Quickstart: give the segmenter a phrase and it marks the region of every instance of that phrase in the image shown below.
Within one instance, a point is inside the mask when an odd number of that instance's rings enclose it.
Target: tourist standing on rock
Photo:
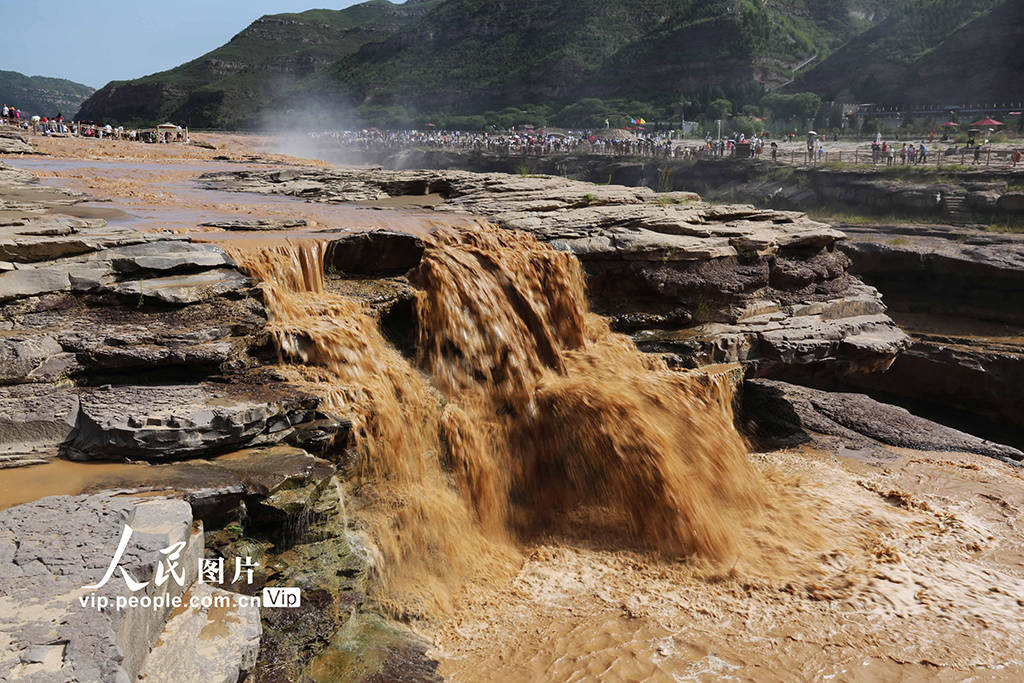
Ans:
[[[771,143],[771,157],[773,161],[777,161],[778,146],[777,142],[773,141]]]
[[[886,161],[886,166],[893,166],[895,159],[895,148],[891,145],[888,150]]]
[[[1017,149],[1012,152],[1011,157],[1011,162],[1013,167],[1016,167],[1020,162],[1022,158],[1022,154],[1021,150]]]
[[[907,145],[904,141],[900,151],[901,165],[906,165],[908,157],[908,152]]]
[[[921,142],[919,148],[919,163],[927,165],[927,159],[929,151],[927,147],[924,142]]]

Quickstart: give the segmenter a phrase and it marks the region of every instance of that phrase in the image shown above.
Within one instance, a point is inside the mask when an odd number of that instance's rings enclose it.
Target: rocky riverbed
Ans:
[[[898,368],[923,342],[899,329],[877,289],[892,284],[867,268],[860,240],[796,212],[704,203],[698,196],[545,177],[460,172],[344,170],[229,148],[197,149],[190,168],[168,173],[171,157],[124,161],[100,144],[90,151],[119,182],[104,182],[76,165],[30,166],[48,181],[7,164],[0,167],[0,462],[0,518],[0,665],[20,680],[156,679],[289,680],[491,680],[523,674],[539,680],[597,677],[662,679],[732,675],[774,680],[836,676],[863,679],[937,675],[1019,680],[1024,580],[1020,451],[855,394],[809,389],[789,382],[853,384]],[[418,282],[405,276],[424,258],[424,238],[441,225],[471,226],[480,219],[529,234],[580,259],[591,305],[641,348],[682,372],[700,371],[709,383],[748,387],[737,396],[738,420],[760,451],[749,457],[775,494],[742,541],[751,553],[724,567],[695,558],[664,558],[610,524],[599,534],[601,509],[579,509],[540,533],[495,543],[487,571],[470,577],[445,611],[393,606],[376,591],[381,569],[361,515],[372,495],[351,471],[355,419],[283,366],[267,295],[217,243],[314,239],[325,246],[321,274],[330,292],[360,299],[387,339],[408,357],[416,357]],[[100,580],[125,522],[137,529],[123,565],[141,579],[153,578],[164,548],[180,540],[193,568],[198,557],[258,560],[255,579],[211,587],[186,574],[178,595],[227,594],[220,609],[100,611],[78,603],[84,586]],[[300,587],[302,608],[252,610],[242,598],[266,587]],[[1005,266],[1005,245],[989,244],[993,268]],[[978,380],[968,390],[1000,392]]]

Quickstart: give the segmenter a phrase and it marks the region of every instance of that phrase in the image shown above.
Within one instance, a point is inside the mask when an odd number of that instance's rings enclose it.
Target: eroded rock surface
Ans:
[[[0,131],[0,154],[38,154],[38,151],[29,142],[26,136],[16,131],[6,129]]]
[[[208,681],[212,683],[236,683],[255,667],[261,632],[260,609],[248,602],[240,604],[238,595],[204,584],[196,584],[186,595],[186,599],[204,601],[225,600],[230,604],[221,607],[215,603],[208,607],[201,601],[197,607],[189,607],[172,615],[144,665],[140,677],[148,682]]]
[[[975,453],[1011,462],[1024,460],[1024,453],[1014,448],[982,439],[916,416],[902,408],[881,403],[861,394],[827,392],[768,379],[751,379],[744,384],[743,410],[760,428],[773,436],[795,443],[809,441],[812,433],[840,437],[849,449],[869,447],[873,442],[899,447],[926,451]]]
[[[912,335],[912,344],[884,374],[848,378],[851,387],[872,392],[885,400],[911,401],[939,413],[956,413],[967,417],[995,438],[1007,438],[1016,446],[1024,445],[1024,413],[1020,409],[1021,388],[1024,384],[1024,301],[1019,294],[1024,290],[1024,235],[993,233],[959,227],[920,225],[887,225],[879,226],[848,226],[851,239],[840,247],[852,260],[852,270],[883,291],[897,318]]]
[[[597,185],[548,176],[529,177],[449,171],[407,171],[295,169],[212,173],[200,178],[207,186],[222,189],[284,195],[324,202],[376,200],[394,196],[440,193],[445,199],[434,211],[483,215],[502,227],[528,231],[556,247],[576,253],[586,269],[593,309],[613,317],[618,329],[634,332],[648,350],[671,353],[682,366],[739,359],[759,374],[790,374],[804,372],[869,372],[884,369],[910,341],[887,316],[878,293],[848,274],[849,259],[835,248],[844,235],[799,213],[705,204],[690,192],[656,193],[649,189]]]
[[[227,450],[287,440],[321,445],[343,425],[317,410],[318,400],[277,380],[253,374],[266,345],[264,329],[268,318],[260,293],[221,248],[162,232],[141,232],[62,214],[61,207],[81,201],[81,195],[39,186],[33,176],[0,164],[0,194],[6,199],[0,217],[0,404],[4,409],[0,422],[0,467],[31,463],[61,454],[79,459],[175,459],[213,455]]]
[[[190,506],[181,501],[142,499],[105,494],[90,496],[63,496],[48,498],[0,512],[0,630],[7,636],[0,640],[0,669],[14,681],[133,681],[171,609],[135,608],[101,610],[78,599],[95,595],[113,600],[131,594],[119,574],[101,589],[91,590],[84,587],[99,584],[119,543],[125,523],[134,529],[121,564],[135,580],[150,584],[136,595],[181,595],[184,588],[172,580],[157,588],[154,580],[157,562],[165,556],[158,551],[179,542],[186,543],[180,559],[186,588],[196,577],[197,560],[203,549],[203,530],[193,530]]]

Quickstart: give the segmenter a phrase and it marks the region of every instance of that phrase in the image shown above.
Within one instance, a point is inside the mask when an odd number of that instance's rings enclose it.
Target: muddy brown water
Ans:
[[[94,193],[146,229],[159,226],[194,231],[198,222],[227,218],[306,218],[312,229],[257,235],[206,231],[202,238],[220,243],[263,282],[283,362],[277,371],[321,393],[328,405],[357,418],[358,461],[345,486],[377,562],[377,605],[405,617],[429,639],[446,678],[456,681],[778,680],[1024,680],[1024,477],[1008,465],[975,456],[894,451],[894,460],[880,464],[801,450],[751,455],[731,425],[728,387],[697,376],[670,373],[586,311],[578,263],[521,237],[413,211],[308,204],[294,199],[214,193],[189,185],[190,164],[109,167],[86,162],[54,171],[56,181]],[[360,301],[325,291],[321,227],[360,229],[395,226],[427,237],[430,247],[419,272],[420,354],[411,362],[386,343]],[[155,484],[171,466],[58,463],[0,473],[0,507],[50,494]]]

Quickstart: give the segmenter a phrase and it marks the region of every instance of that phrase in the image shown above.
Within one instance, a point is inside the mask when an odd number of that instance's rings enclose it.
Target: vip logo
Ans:
[[[295,587],[267,587],[263,589],[263,595],[261,603],[262,607],[283,608],[295,608],[300,606],[301,602],[301,593],[299,588]]]

